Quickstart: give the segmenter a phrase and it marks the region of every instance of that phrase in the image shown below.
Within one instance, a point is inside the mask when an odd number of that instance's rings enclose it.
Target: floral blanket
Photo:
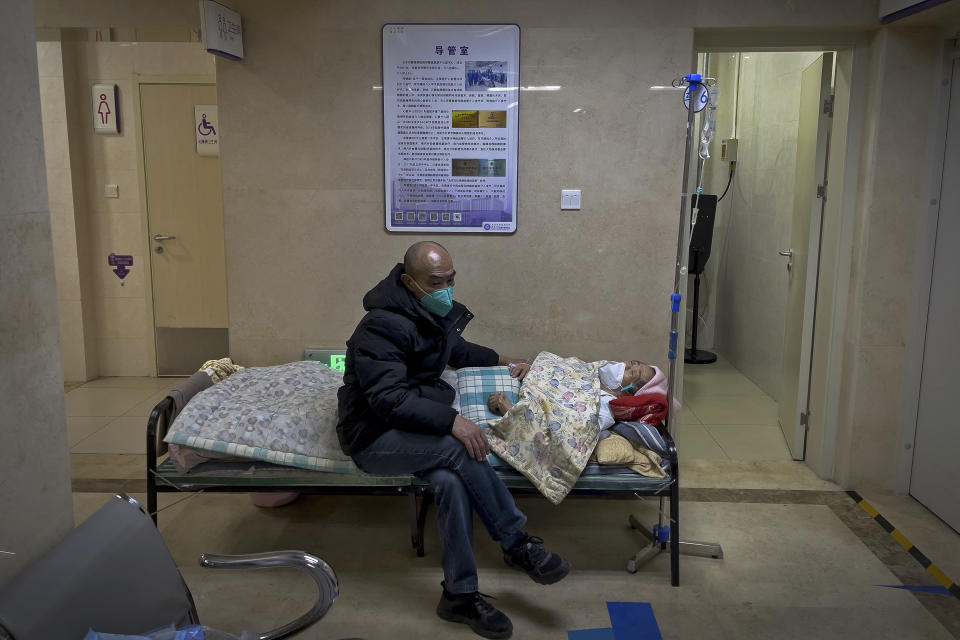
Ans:
[[[548,352],[541,352],[534,361],[520,388],[519,400],[502,419],[486,423],[486,434],[492,451],[525,476],[553,505],[561,502],[578,479],[598,441],[600,426],[598,418],[600,386],[599,369],[604,362],[587,363],[575,358],[563,358]]]
[[[165,442],[230,456],[252,459],[313,470],[354,474],[357,470],[352,460],[341,451],[336,433],[337,413],[337,390],[342,384],[342,374],[312,361],[300,361],[276,366],[244,368],[194,396],[175,419],[166,437]]]

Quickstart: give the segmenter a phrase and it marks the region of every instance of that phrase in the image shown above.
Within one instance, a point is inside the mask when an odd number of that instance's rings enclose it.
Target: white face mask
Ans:
[[[613,362],[605,365],[600,368],[599,373],[602,385],[610,389],[619,389],[622,383],[625,370],[625,362]]]

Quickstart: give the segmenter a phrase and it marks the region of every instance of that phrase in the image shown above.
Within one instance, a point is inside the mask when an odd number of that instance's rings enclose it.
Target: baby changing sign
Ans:
[[[113,271],[121,281],[130,273],[129,267],[133,266],[133,255],[119,255],[111,252],[108,257],[108,266],[115,267]]]
[[[92,114],[95,134],[115,134],[119,133],[117,102],[117,86],[113,84],[93,84],[92,89]]]
[[[421,24],[387,24],[382,28],[386,227],[389,231],[511,233],[517,229],[517,167],[520,29],[517,25]]]

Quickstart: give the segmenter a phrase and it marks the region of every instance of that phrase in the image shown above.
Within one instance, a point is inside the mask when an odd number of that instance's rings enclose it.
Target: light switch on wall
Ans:
[[[104,187],[104,198],[118,198],[118,185],[114,184],[105,184]]]
[[[581,210],[581,189],[562,189],[561,196],[561,210]]]

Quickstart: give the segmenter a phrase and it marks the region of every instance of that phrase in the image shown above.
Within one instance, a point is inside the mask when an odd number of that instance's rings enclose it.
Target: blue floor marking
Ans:
[[[642,602],[607,602],[608,614],[612,624],[612,628],[599,628],[568,631],[568,640],[663,640],[650,603]]]
[[[884,587],[902,589],[913,591],[939,594],[944,595],[953,595],[951,591],[942,586],[922,585],[877,585]]]
[[[651,604],[644,602],[607,602],[607,606],[614,633],[614,640],[663,640]]]
[[[568,632],[568,640],[615,640],[614,631],[612,628],[598,628],[596,629],[572,630]]]

